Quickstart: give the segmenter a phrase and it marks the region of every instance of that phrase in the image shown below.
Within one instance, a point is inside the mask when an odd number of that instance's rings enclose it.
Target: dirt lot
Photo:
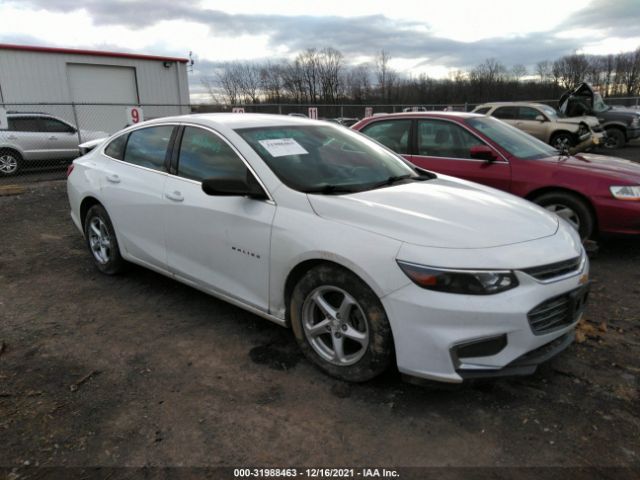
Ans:
[[[120,277],[106,277],[95,271],[81,237],[69,219],[64,183],[53,186],[31,186],[22,196],[0,197],[0,374],[0,466],[17,468],[17,476],[27,465],[56,466],[252,466],[263,465],[370,466],[640,466],[640,239],[610,240],[602,244],[599,255],[592,262],[593,291],[582,343],[576,344],[531,377],[487,382],[454,387],[416,386],[404,383],[395,372],[365,385],[346,385],[322,374],[302,358],[289,331],[159,275],[137,267]]]

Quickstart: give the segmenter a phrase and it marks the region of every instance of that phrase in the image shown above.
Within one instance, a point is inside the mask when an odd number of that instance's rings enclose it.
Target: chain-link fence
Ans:
[[[108,136],[130,124],[161,117],[193,113],[242,111],[285,115],[314,116],[320,119],[333,120],[348,126],[357,120],[369,115],[410,111],[470,111],[478,105],[473,103],[416,105],[412,104],[378,105],[347,104],[337,105],[287,104],[258,104],[236,105],[202,104],[197,105],[147,104],[134,106],[122,104],[67,104],[39,103],[35,104],[0,104],[0,184],[40,181],[64,178],[67,165],[80,154],[79,145]],[[606,98],[608,105],[640,108],[640,97]],[[558,100],[537,100],[555,107]]]

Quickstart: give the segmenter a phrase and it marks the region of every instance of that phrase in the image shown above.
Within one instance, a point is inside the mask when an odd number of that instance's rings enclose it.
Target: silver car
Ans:
[[[108,136],[106,132],[79,131],[76,127],[57,117],[43,113],[7,113],[8,130],[0,130],[0,176],[7,176],[14,175],[29,162],[70,160],[79,156],[79,143]]]

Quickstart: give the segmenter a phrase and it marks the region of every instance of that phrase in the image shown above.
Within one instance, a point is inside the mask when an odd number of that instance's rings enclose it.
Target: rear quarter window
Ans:
[[[164,170],[164,163],[174,126],[158,126],[156,127],[150,127],[132,131],[129,135],[125,148],[124,161],[132,164],[160,171]]]
[[[127,134],[118,137],[111,141],[104,150],[104,154],[115,159],[122,160],[124,159],[124,152],[128,136]]]

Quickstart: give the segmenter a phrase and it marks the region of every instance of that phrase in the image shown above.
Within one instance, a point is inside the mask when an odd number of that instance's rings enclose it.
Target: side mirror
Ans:
[[[212,196],[244,196],[256,199],[268,199],[267,195],[251,174],[247,174],[247,180],[236,178],[227,177],[206,179],[202,181],[202,189],[205,194]]]
[[[538,115],[535,117],[535,121],[536,120],[540,122],[545,122],[545,117],[542,115]]]
[[[470,147],[470,157],[474,159],[481,159],[490,162],[497,161],[498,157],[495,151],[490,147],[486,145],[478,145]]]

